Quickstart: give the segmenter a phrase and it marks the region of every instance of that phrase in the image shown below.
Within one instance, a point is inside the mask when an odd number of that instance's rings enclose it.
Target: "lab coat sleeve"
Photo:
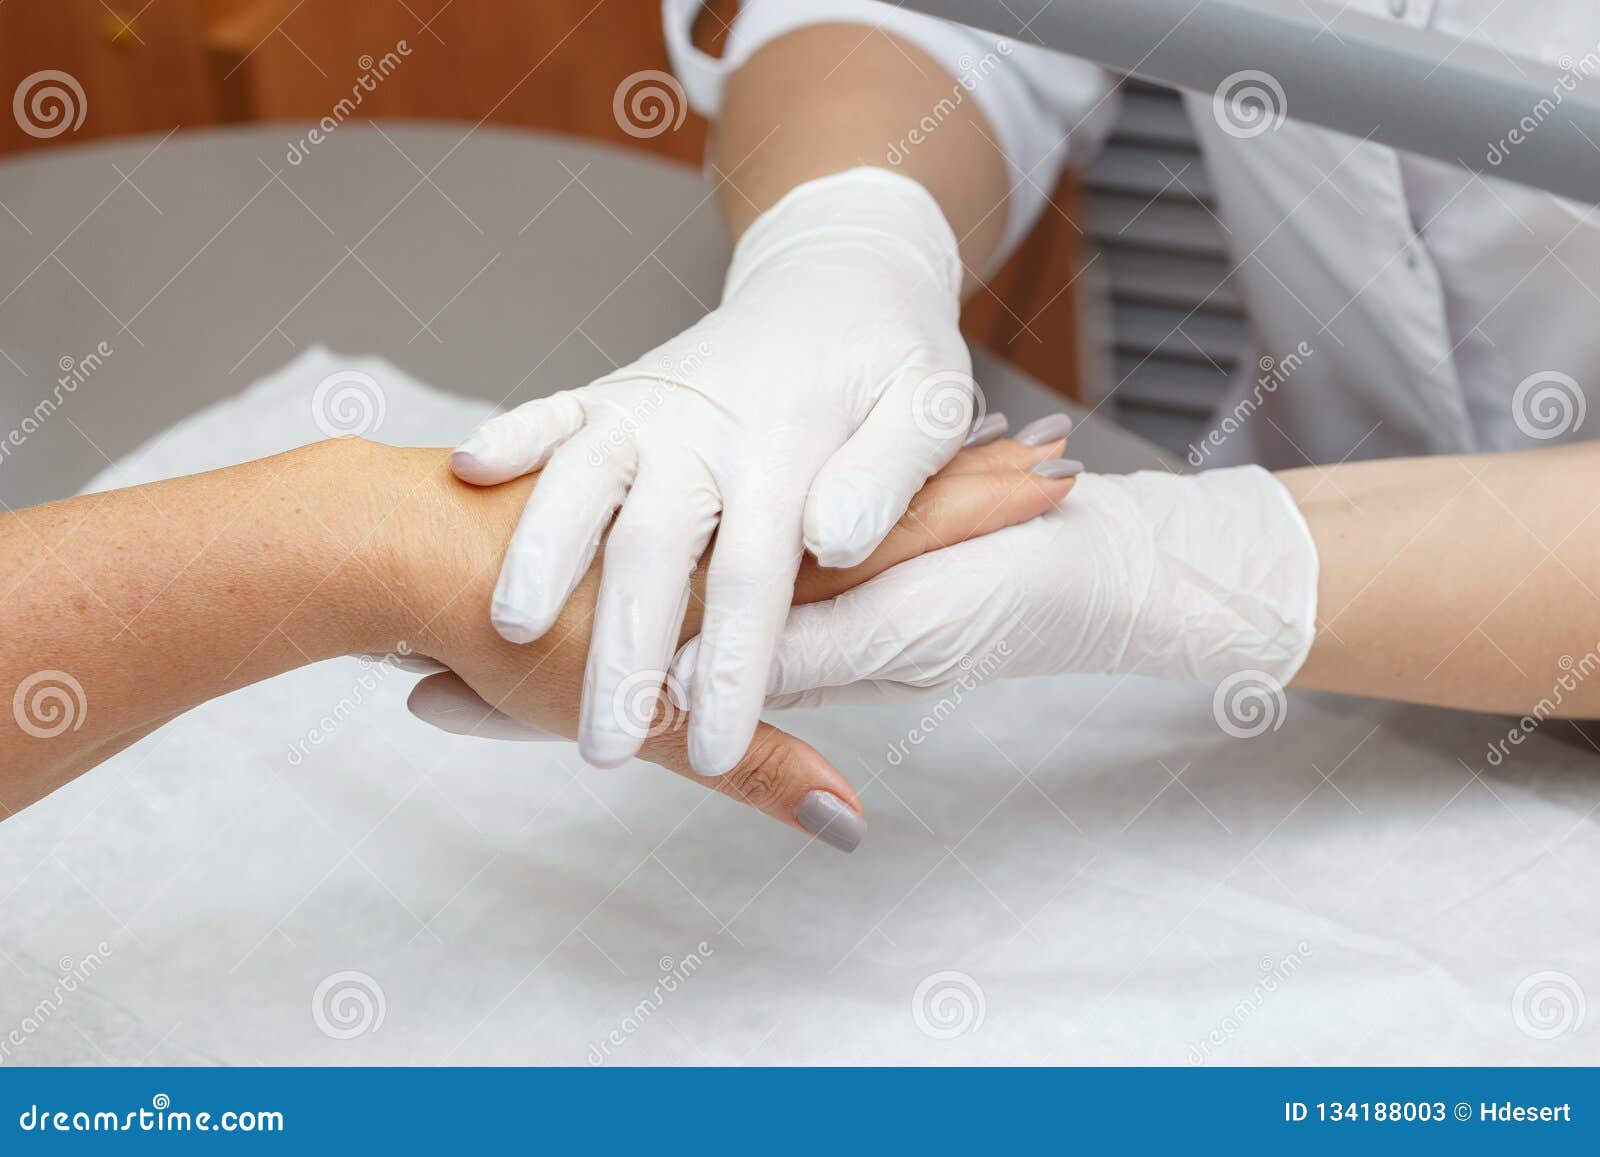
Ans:
[[[854,23],[878,28],[916,45],[942,64],[953,75],[952,98],[976,100],[1007,160],[1012,181],[1007,230],[994,263],[1003,260],[1039,218],[1063,164],[1082,165],[1098,148],[1116,115],[1115,91],[1109,74],[1094,64],[990,35],[874,0],[745,0],[731,28],[723,57],[713,58],[695,48],[689,37],[701,0],[662,0],[666,37],[673,66],[692,108],[713,120],[720,112],[723,80],[768,42],[801,27],[824,23]],[[885,143],[884,167],[895,168],[907,148],[916,146],[909,140]],[[931,108],[917,132],[930,132],[940,120],[940,110]]]

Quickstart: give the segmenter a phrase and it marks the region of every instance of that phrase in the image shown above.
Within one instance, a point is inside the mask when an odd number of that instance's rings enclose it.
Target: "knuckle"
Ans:
[[[728,794],[760,810],[766,810],[782,801],[788,793],[793,777],[793,755],[779,740],[775,731],[758,733],[743,761],[723,779],[724,789]]]

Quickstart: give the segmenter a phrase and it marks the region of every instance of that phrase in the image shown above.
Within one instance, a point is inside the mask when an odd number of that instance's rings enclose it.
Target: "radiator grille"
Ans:
[[[1090,236],[1099,253],[1098,273],[1109,294],[1109,315],[1102,319],[1111,335],[1102,371],[1111,394],[1108,406],[1122,425],[1179,454],[1205,430],[1246,345],[1246,328],[1236,292],[1230,282],[1224,230],[1214,214],[1213,193],[1182,98],[1175,91],[1130,78],[1122,81],[1122,111],[1113,133],[1088,174]]]

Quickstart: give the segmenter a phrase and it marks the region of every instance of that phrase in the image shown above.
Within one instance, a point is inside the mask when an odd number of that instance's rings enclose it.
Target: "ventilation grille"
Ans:
[[[1214,214],[1213,193],[1182,98],[1175,91],[1130,78],[1123,81],[1121,114],[1114,131],[1088,174],[1090,235],[1100,254],[1099,268],[1109,288],[1111,345],[1108,369],[1113,414],[1129,429],[1180,455],[1204,432],[1245,347],[1247,329],[1231,282],[1223,228]]]

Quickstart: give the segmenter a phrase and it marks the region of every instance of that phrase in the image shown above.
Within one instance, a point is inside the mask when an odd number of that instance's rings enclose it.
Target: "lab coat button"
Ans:
[[[1389,0],[1389,9],[1393,17],[1397,19],[1405,17],[1408,5],[1408,0]]]

